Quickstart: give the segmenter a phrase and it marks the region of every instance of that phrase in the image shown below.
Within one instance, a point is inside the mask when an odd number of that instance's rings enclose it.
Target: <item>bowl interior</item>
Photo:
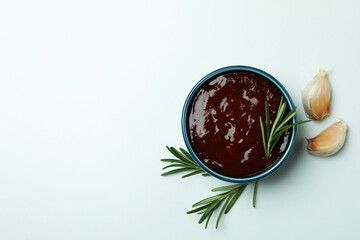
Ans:
[[[190,142],[190,137],[188,133],[188,126],[187,122],[192,103],[194,98],[199,90],[206,84],[218,75],[223,74],[230,71],[236,71],[236,70],[253,72],[260,75],[264,77],[275,85],[282,93],[284,97],[284,100],[286,100],[290,109],[294,108],[294,105],[290,96],[282,84],[269,74],[259,69],[252,67],[240,65],[235,66],[231,66],[222,68],[214,71],[207,75],[198,82],[193,88],[190,92],[186,100],[183,108],[182,117],[182,131],[185,143],[188,150],[191,155],[200,167],[210,174],[216,177],[225,181],[241,183],[256,181],[267,176],[273,172],[280,167],[283,162],[287,159],[293,147],[295,139],[296,133],[296,125],[292,130],[292,132],[288,147],[287,148],[281,157],[270,166],[263,171],[247,177],[232,177],[226,176],[215,171],[211,169],[202,162],[196,154],[193,149]],[[295,116],[293,119],[293,123],[297,122],[296,121]]]

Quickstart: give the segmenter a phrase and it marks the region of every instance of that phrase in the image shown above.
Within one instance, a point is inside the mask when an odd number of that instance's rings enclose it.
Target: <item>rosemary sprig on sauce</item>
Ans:
[[[187,212],[187,214],[195,213],[202,214],[202,215],[199,221],[199,224],[206,220],[205,228],[207,228],[209,221],[215,210],[219,208],[223,204],[218,216],[216,223],[216,228],[218,227],[222,214],[227,214],[231,209],[240,196],[248,184],[233,184],[231,185],[224,186],[212,189],[213,192],[222,191],[226,191],[226,192],[204,199],[196,203],[191,207],[196,208]],[[203,176],[211,176],[200,168],[196,163],[191,156],[185,149],[179,148],[180,152],[173,147],[166,147],[177,159],[170,158],[172,159],[161,159],[161,161],[171,163],[162,169],[165,169],[171,167],[176,167],[176,169],[163,173],[162,176],[188,171],[191,172],[183,176],[183,178],[199,174]],[[257,186],[258,182],[255,182],[254,188],[253,199],[253,206],[255,209]]]
[[[166,176],[172,174],[189,171],[191,172],[187,174],[182,176],[182,178],[184,178],[195,175],[200,174],[203,176],[209,176],[211,175],[207,173],[201,168],[200,168],[187,151],[179,147],[180,151],[179,151],[173,147],[170,147],[166,146],[169,151],[176,157],[176,159],[170,158],[162,159],[160,160],[164,162],[171,163],[168,165],[161,169],[163,170],[169,168],[176,168],[174,169],[166,172],[160,175],[162,176]]]
[[[296,107],[290,110],[290,112],[284,117],[285,110],[287,105],[285,101],[284,102],[282,96],[280,103],[275,119],[271,125],[270,122],[270,118],[268,102],[265,100],[265,128],[261,116],[259,118],[262,136],[264,147],[266,157],[270,156],[273,149],[283,133],[296,125],[312,121],[311,120],[301,121],[291,124],[287,124],[296,114]]]

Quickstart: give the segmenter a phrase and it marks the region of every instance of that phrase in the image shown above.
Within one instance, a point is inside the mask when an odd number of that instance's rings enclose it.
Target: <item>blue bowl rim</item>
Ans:
[[[282,84],[276,79],[272,76],[264,71],[251,66],[239,65],[232,65],[234,66],[229,66],[218,69],[208,74],[199,81],[192,89],[188,95],[185,102],[182,112],[182,116],[181,120],[183,139],[184,137],[185,144],[190,154],[199,166],[208,173],[213,176],[219,179],[230,182],[239,183],[244,183],[256,181],[261,179],[269,175],[279,168],[285,161],[289,156],[292,150],[295,140],[297,128],[296,125],[293,130],[289,145],[283,156],[272,165],[268,168],[261,172],[255,174],[248,177],[231,177],[220,174],[211,169],[204,164],[197,156],[193,150],[190,143],[189,138],[187,131],[187,114],[190,107],[190,103],[195,95],[204,83],[211,78],[217,75],[228,71],[239,70],[248,71],[256,73],[261,75],[275,84],[283,94],[290,108],[290,109],[295,108],[293,102],[289,94]],[[296,116],[294,116],[293,123],[297,122],[296,121]]]

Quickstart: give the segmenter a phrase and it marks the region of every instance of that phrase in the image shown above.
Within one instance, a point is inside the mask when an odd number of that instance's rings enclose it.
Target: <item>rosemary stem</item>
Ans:
[[[258,185],[258,181],[256,181],[254,185],[253,196],[253,208],[257,207],[256,206],[256,201],[257,191]]]

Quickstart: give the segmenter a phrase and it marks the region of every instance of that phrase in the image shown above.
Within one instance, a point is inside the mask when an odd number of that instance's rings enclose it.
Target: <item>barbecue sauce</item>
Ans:
[[[189,111],[187,127],[191,144],[195,153],[201,161],[211,169],[223,175],[231,177],[247,177],[263,171],[272,165],[281,157],[288,147],[290,139],[291,131],[286,131],[281,137],[269,157],[265,157],[265,154],[259,120],[259,115],[265,120],[265,100],[269,105],[271,124],[275,117],[283,94],[274,84],[261,75],[252,72],[241,70],[237,70],[224,73],[216,76],[209,80],[195,95],[191,104],[191,111]]]

